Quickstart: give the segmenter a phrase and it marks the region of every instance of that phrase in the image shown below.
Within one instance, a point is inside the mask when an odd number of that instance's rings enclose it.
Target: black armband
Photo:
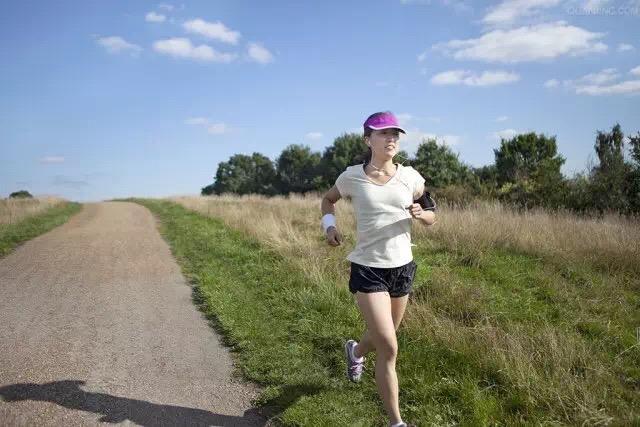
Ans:
[[[425,191],[418,199],[414,200],[414,203],[419,203],[423,210],[428,210],[435,211],[436,209],[436,204],[429,192]]]

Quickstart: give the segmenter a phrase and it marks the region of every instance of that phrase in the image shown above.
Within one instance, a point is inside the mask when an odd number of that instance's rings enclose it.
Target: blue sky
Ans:
[[[51,194],[83,202],[130,196],[158,197],[181,194],[198,194],[202,187],[212,182],[218,163],[237,153],[261,152],[273,159],[289,144],[306,144],[320,152],[343,132],[359,131],[366,115],[379,110],[395,111],[409,132],[400,145],[411,153],[424,137],[435,137],[452,148],[467,165],[479,166],[492,163],[500,137],[533,130],[557,137],[559,151],[567,160],[562,172],[570,176],[596,160],[593,147],[596,131],[609,129],[618,121],[626,134],[640,132],[640,0],[512,0],[493,2],[450,0],[328,1],[246,1],[240,0],[165,2],[99,0],[39,2],[35,1],[3,2],[0,28],[0,196],[25,188],[35,195]]]

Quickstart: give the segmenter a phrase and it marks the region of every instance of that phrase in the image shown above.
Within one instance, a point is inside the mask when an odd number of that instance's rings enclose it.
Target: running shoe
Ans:
[[[350,381],[355,382],[359,382],[364,368],[364,362],[366,358],[362,357],[357,360],[353,354],[353,350],[357,343],[355,340],[348,340],[345,344],[345,351],[347,366],[347,376]]]

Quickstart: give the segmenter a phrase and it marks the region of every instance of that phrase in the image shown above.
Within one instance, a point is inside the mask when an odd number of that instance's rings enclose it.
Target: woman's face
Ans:
[[[387,159],[393,158],[399,150],[399,130],[394,128],[388,128],[390,129],[377,130],[373,130],[371,134],[368,138],[369,144],[372,150],[373,154],[376,158]]]

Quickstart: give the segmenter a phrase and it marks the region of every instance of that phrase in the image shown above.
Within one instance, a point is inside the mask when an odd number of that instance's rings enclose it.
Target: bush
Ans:
[[[9,198],[33,198],[33,197],[28,191],[24,190],[19,190],[21,191],[14,192],[10,194]]]

